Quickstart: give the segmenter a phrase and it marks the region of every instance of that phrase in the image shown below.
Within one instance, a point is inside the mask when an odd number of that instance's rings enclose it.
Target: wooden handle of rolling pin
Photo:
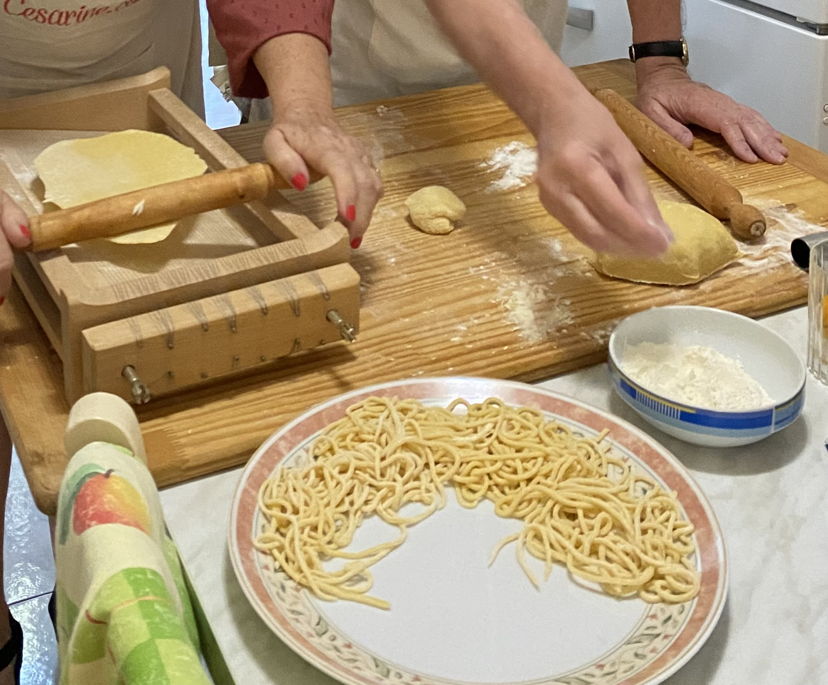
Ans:
[[[729,220],[733,233],[743,239],[756,239],[765,233],[766,220],[758,209],[743,202],[741,193],[623,97],[611,89],[594,90],[593,95],[610,110],[619,126],[635,145],[640,153],[709,212],[720,220]]]
[[[264,198],[272,188],[289,188],[288,184],[269,164],[255,163],[248,166],[224,170],[130,192],[69,208],[30,217],[29,226],[32,237],[30,249],[35,251],[50,249],[63,245],[89,239],[115,236],[142,228],[175,221],[186,216]]]

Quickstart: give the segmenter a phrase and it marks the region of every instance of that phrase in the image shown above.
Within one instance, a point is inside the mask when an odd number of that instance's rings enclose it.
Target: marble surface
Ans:
[[[4,567],[4,591],[11,613],[20,624],[24,634],[23,658],[19,682],[28,685],[50,685],[56,682],[58,661],[56,636],[48,611],[48,605],[55,583],[55,567],[48,519],[36,507],[17,454],[12,452],[10,479],[5,512]]]
[[[606,365],[600,365],[539,383],[542,387],[569,395],[616,414],[653,435],[683,462],[711,501],[723,531],[730,572],[728,600],[719,623],[704,646],[683,668],[665,682],[671,685],[766,685],[828,682],[828,509],[824,504],[828,485],[828,389],[809,376],[804,413],[791,427],[754,445],[723,449],[696,447],[664,435],[645,422],[611,392]],[[279,685],[320,685],[336,682],[305,663],[273,636],[250,607],[236,582],[227,553],[226,534],[231,499],[241,473],[239,469],[164,490],[160,493],[170,529],[235,682],[275,683]],[[808,313],[802,308],[763,319],[763,324],[780,333],[804,357]]]

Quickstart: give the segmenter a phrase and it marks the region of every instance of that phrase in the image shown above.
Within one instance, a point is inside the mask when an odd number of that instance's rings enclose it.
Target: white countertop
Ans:
[[[718,449],[693,446],[668,437],[647,424],[612,392],[605,364],[544,381],[539,386],[568,395],[616,414],[651,434],[677,456],[695,478],[711,502],[722,527],[730,571],[728,600],[720,621],[705,645],[683,668],[665,682],[674,685],[790,685],[828,683],[828,449],[828,388],[808,376],[804,413],[791,427],[758,443],[738,448]],[[239,684],[318,685],[336,682],[304,662],[275,637],[254,612],[239,588],[230,564],[226,540],[230,506],[241,468],[163,490],[160,496],[172,536],[234,680]],[[805,307],[763,319],[762,323],[785,337],[804,358],[807,323]]]

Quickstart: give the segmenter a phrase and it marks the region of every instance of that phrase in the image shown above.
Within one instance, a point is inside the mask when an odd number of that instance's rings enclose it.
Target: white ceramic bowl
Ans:
[[[797,354],[783,338],[750,318],[718,309],[694,306],[670,306],[653,308],[630,316],[619,323],[609,339],[609,363],[613,384],[620,397],[644,418],[662,431],[685,441],[706,446],[738,446],[758,441],[788,426],[799,416],[804,402],[805,366]],[[682,346],[698,345],[711,348],[728,357],[740,361],[745,371],[761,384],[773,401],[772,406],[750,411],[717,411],[683,404],[657,394],[639,385],[620,370],[625,348],[642,342],[670,343]]]

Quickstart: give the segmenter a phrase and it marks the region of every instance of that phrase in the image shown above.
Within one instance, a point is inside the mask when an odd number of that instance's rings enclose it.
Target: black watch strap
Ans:
[[[629,48],[629,59],[634,62],[641,58],[661,56],[662,57],[675,57],[681,59],[683,64],[687,65],[689,61],[689,55],[686,41],[683,39],[672,41],[658,41],[632,44]]]

